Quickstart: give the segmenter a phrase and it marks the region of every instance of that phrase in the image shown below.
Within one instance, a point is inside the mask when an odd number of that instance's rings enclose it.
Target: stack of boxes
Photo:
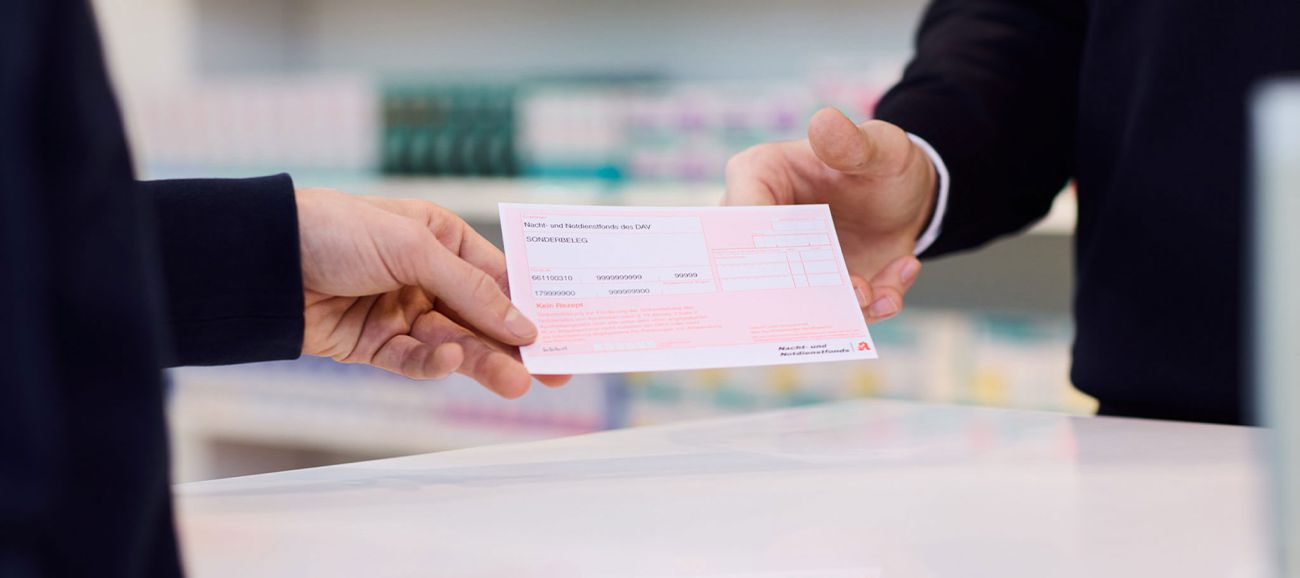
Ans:
[[[134,141],[145,171],[153,176],[284,171],[336,174],[444,177],[530,177],[546,179],[592,179],[605,182],[720,183],[727,158],[754,144],[802,137],[806,120],[821,106],[835,105],[857,120],[869,118],[882,85],[868,81],[852,83],[686,83],[636,79],[541,80],[530,82],[375,82],[365,77],[212,79],[187,89],[155,94],[128,103]]]

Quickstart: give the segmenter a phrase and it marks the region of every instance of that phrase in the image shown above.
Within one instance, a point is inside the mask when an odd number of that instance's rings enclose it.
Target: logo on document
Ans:
[[[857,351],[863,351],[870,350],[870,347],[868,343],[864,341],[860,341],[857,345]]]

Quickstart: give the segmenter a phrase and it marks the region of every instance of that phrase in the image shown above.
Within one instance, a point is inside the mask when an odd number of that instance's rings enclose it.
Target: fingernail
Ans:
[[[912,259],[906,262],[901,272],[902,281],[906,284],[910,284],[916,277],[919,272],[920,264],[918,260]]]
[[[861,287],[854,287],[855,292],[858,302],[859,308],[866,308],[868,305],[867,298],[864,292]]]
[[[505,323],[508,330],[519,338],[526,339],[531,339],[535,337],[537,333],[536,327],[515,308],[511,307],[505,318]]]
[[[886,297],[882,297],[871,304],[869,311],[870,315],[875,318],[882,319],[893,316],[898,312],[898,308],[892,300]]]

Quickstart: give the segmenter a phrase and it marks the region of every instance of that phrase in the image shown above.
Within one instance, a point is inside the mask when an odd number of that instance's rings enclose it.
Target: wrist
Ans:
[[[913,241],[917,241],[923,236],[933,219],[937,206],[938,180],[933,164],[922,149],[913,143],[913,166],[910,170],[911,175],[909,179],[914,200],[913,216],[907,229],[908,238]]]

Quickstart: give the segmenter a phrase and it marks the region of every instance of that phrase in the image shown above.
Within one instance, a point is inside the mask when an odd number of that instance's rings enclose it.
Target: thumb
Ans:
[[[511,302],[494,279],[482,270],[463,260],[443,246],[428,229],[416,227],[414,235],[396,237],[403,240],[386,250],[393,258],[384,261],[404,264],[393,269],[401,284],[419,286],[431,296],[440,299],[474,329],[505,344],[522,345],[530,343],[536,338],[537,329]]]
[[[894,176],[903,172],[907,166],[913,144],[902,129],[885,121],[873,120],[857,125],[837,109],[825,108],[816,113],[810,123],[808,133],[810,145],[819,159],[829,167],[846,174],[874,177]]]

